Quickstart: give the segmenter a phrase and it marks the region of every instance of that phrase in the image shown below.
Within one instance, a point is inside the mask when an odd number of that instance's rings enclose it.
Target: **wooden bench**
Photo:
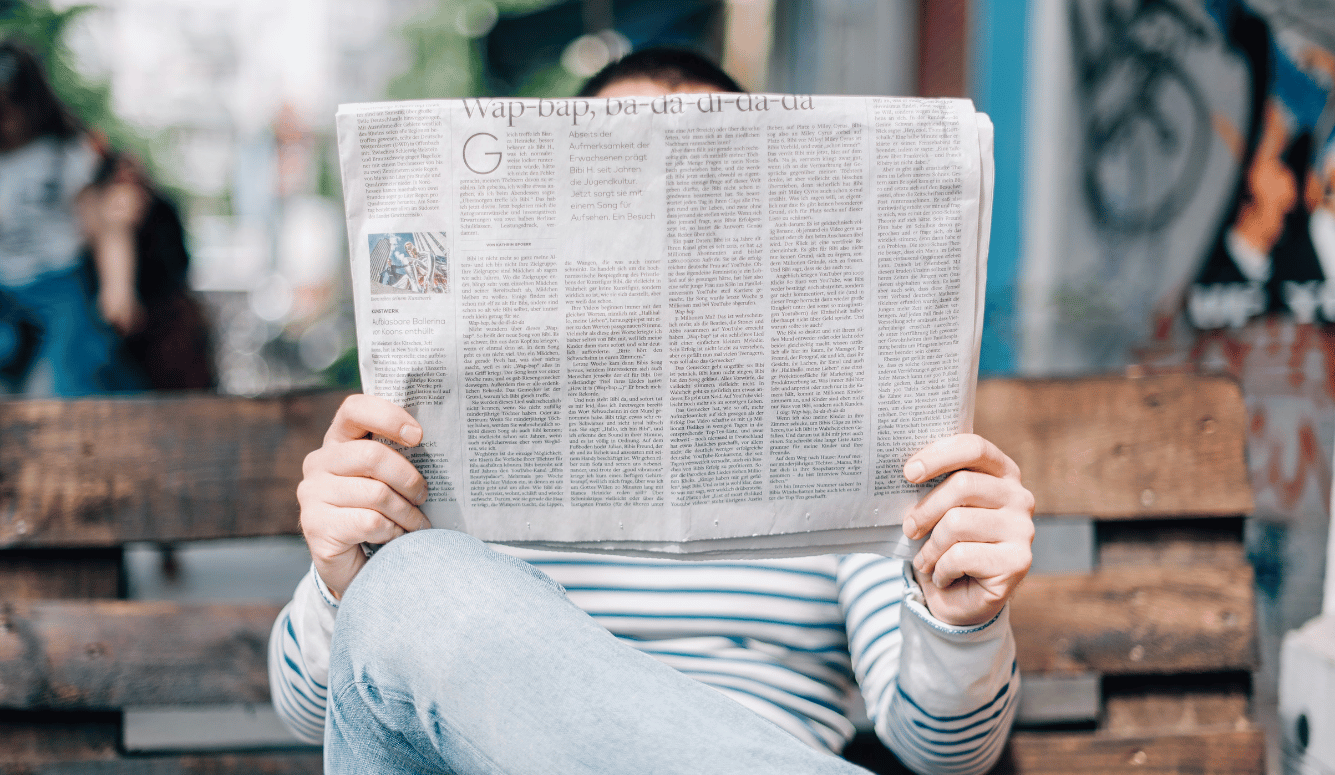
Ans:
[[[0,404],[0,773],[319,773],[319,753],[307,750],[138,755],[124,751],[122,709],[135,706],[267,702],[266,644],[275,604],[191,604],[124,600],[124,543],[135,541],[173,542],[297,533],[295,489],[303,456],[318,444],[343,394],[323,393],[258,399],[197,396]],[[1242,551],[1242,517],[1252,509],[1242,449],[1246,419],[1239,389],[1229,379],[1180,375],[1168,377],[986,382],[980,387],[977,428],[1018,460],[1045,519],[1090,530],[1088,569],[1073,574],[1031,574],[1015,600],[1012,617],[1028,684],[1025,728],[1014,736],[1000,770],[1024,773],[1166,772],[1255,773],[1263,769],[1264,737],[1249,723],[1250,675],[1256,660],[1251,572]],[[876,763],[861,741],[850,757]]]

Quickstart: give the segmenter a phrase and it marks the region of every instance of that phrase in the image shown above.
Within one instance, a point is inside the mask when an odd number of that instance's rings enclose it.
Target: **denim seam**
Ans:
[[[480,761],[486,762],[494,773],[507,773],[497,763],[481,751],[447,718],[437,712],[434,716],[439,722],[448,726],[453,734],[454,739]],[[408,696],[392,691],[387,691],[375,686],[372,682],[360,681],[353,681],[338,694],[334,701],[339,702],[348,692],[359,687],[372,687],[384,699],[404,704],[416,710],[416,707]],[[441,752],[437,751],[438,757]]]

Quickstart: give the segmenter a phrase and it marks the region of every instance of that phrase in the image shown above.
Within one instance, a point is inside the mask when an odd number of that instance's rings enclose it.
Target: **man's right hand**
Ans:
[[[347,398],[338,410],[321,447],[304,458],[303,479],[297,488],[301,526],[317,572],[334,597],[340,597],[367,560],[361,543],[383,544],[407,532],[432,527],[419,508],[427,496],[427,483],[407,458],[392,448],[370,438],[373,433],[411,448],[422,441],[423,429],[404,409],[378,397],[358,394]]]

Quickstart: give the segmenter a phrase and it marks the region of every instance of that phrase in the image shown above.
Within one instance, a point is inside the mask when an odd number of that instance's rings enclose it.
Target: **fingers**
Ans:
[[[1013,544],[966,543],[955,543],[939,558],[930,574],[933,586],[944,590],[958,580],[966,577],[979,581],[981,588],[988,591],[993,599],[1003,601],[1009,598],[1015,587],[1027,572],[1032,559],[1028,546],[1020,546]]]
[[[309,503],[312,511],[328,512],[330,507],[338,511],[356,511],[373,513],[392,522],[407,531],[429,528],[430,523],[417,506],[384,481],[364,477],[340,476],[325,472],[318,472],[305,478],[298,486],[298,498],[303,506],[303,520]],[[380,526],[356,522],[343,525],[325,515],[320,519],[322,531],[336,537],[339,542],[347,544],[373,541],[372,536],[360,532],[361,528],[379,530]]]
[[[339,408],[324,439],[326,445],[364,438],[368,433],[377,434],[409,447],[414,446],[422,440],[422,427],[406,410],[382,398],[364,394],[357,394],[348,397]]]
[[[921,483],[953,471],[967,469],[1001,478],[1020,480],[1020,472],[1018,466],[992,443],[975,434],[958,434],[934,442],[910,458],[905,464],[904,475],[910,482]]]
[[[335,598],[341,598],[353,578],[367,562],[360,543],[385,544],[405,534],[405,529],[375,510],[356,508],[341,508],[326,505],[322,507],[302,510],[301,526],[317,572]]]
[[[391,487],[413,505],[420,505],[425,502],[428,492],[426,481],[412,464],[399,452],[379,442],[362,439],[320,448],[309,454],[303,463],[303,473],[308,478],[320,473],[332,474],[337,477],[356,477],[376,480]]]
[[[917,539],[927,534],[950,509],[963,506],[1000,509],[1010,507],[1032,512],[1032,495],[1020,485],[1018,479],[1006,479],[974,471],[964,470],[952,474],[925,496],[906,513],[904,521],[904,532],[911,538]]]
[[[938,560],[955,544],[968,543],[997,544],[1011,542],[1028,546],[1031,541],[1033,532],[1032,521],[1017,519],[1015,515],[1002,510],[960,507],[951,510],[941,519],[914,559],[914,566],[923,574],[932,574]]]
[[[387,519],[380,512],[364,508],[341,508],[334,518],[343,524],[344,532],[362,536],[358,543],[366,543],[383,544],[407,534],[402,525]]]

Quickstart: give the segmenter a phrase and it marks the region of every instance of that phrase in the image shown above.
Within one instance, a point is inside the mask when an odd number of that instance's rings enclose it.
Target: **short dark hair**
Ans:
[[[737,82],[718,66],[700,54],[684,49],[656,47],[637,51],[607,65],[585,83],[578,96],[585,97],[595,96],[606,87],[616,82],[641,78],[660,82],[675,86],[687,83],[698,83],[709,86],[720,92],[745,92]]]
[[[0,93],[5,94],[13,105],[27,115],[30,130],[34,137],[51,136],[67,139],[77,134],[80,128],[79,123],[54,93],[40,61],[32,49],[14,40],[0,41]]]

